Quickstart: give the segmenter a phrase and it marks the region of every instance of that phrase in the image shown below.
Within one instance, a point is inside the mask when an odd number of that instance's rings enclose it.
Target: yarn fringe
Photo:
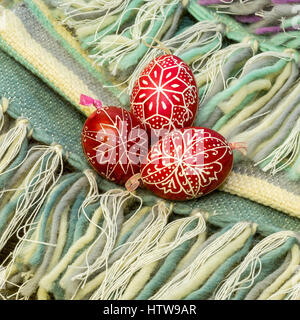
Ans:
[[[206,230],[206,224],[202,215],[182,219],[183,222],[175,235],[174,240],[166,243],[160,241],[163,235],[167,233],[175,224],[178,224],[178,220],[171,223],[167,224],[167,220],[171,210],[167,208],[163,202],[161,202],[152,208],[152,213],[153,219],[143,231],[130,245],[122,257],[107,270],[105,278],[96,292],[91,296],[90,300],[107,299],[122,299],[122,296],[128,286],[133,275],[142,268],[147,265],[164,258],[173,250],[184,242],[197,236]],[[184,232],[185,228],[193,221],[198,220],[197,226],[192,231]]]
[[[300,300],[300,279],[298,279],[298,283],[296,283],[290,288],[283,288],[279,290],[273,294],[267,299],[269,300],[277,300],[279,299],[275,299],[279,296],[285,296],[284,300]]]
[[[236,224],[228,231],[223,234],[210,244],[202,250],[193,262],[186,268],[171,279],[168,283],[161,287],[157,293],[150,298],[153,300],[161,299],[167,296],[167,292],[171,292],[176,288],[180,288],[184,284],[191,280],[199,268],[211,257],[220,251],[225,247],[235,238],[241,234],[245,229],[252,224],[245,222],[241,222]]]
[[[279,247],[285,243],[288,239],[295,236],[295,233],[290,231],[283,231],[276,233],[272,234],[261,241],[254,247],[244,259],[241,264],[234,269],[227,277],[224,282],[217,291],[214,297],[215,300],[225,300],[229,299],[238,291],[246,288],[250,288],[253,284],[255,280],[261,272],[261,263],[260,258],[267,253]],[[248,269],[250,270],[246,276],[245,273]]]
[[[205,21],[197,23],[175,36],[164,41],[160,41],[164,47],[168,48],[173,54],[179,57],[186,52],[193,48],[200,47],[215,43],[215,45],[208,51],[202,55],[198,55],[191,61],[190,65],[194,73],[199,71],[208,57],[221,48],[222,44],[222,34],[220,30],[220,25],[213,22]],[[129,81],[127,92],[130,93],[132,90],[140,74],[143,70],[152,60],[160,55],[165,53],[159,44],[156,48],[153,43],[152,49],[145,54],[136,67]],[[154,43],[155,39],[153,39]]]
[[[5,228],[0,237],[0,251],[9,240],[13,234],[19,233],[20,229],[26,232],[27,228],[28,228],[43,204],[47,195],[56,184],[63,172],[62,147],[58,145],[49,146],[43,146],[41,145],[32,147],[23,161],[16,167],[9,170],[14,170],[21,167],[31,153],[38,151],[42,152],[40,158],[33,165],[20,186],[14,189],[3,189],[0,194],[2,196],[7,192],[15,192],[16,194],[21,193],[17,201],[16,207],[14,211],[13,216],[9,223]]]
[[[10,129],[7,133],[3,134],[0,138],[0,174],[4,172],[4,171],[8,166],[15,158],[19,153],[21,147],[24,140],[28,134],[29,125],[29,121],[26,119],[17,119],[15,126]],[[2,106],[1,111],[5,106],[6,100],[2,100]],[[3,126],[4,119],[2,118],[1,122]]]
[[[91,56],[101,67],[106,63],[110,63],[110,70],[113,75],[116,75],[119,65],[124,57],[139,46],[141,43],[141,38],[148,42],[148,37],[159,37],[168,18],[174,8],[179,2],[179,0],[157,0],[144,3],[137,11],[134,23],[119,34],[113,35],[108,35],[103,38],[96,44],[97,52]]]
[[[4,124],[4,115],[8,108],[9,104],[9,100],[7,98],[3,97],[1,100],[0,105],[0,133],[2,129]]]
[[[100,203],[103,213],[104,222],[101,228],[101,232],[99,236],[90,246],[86,253],[86,259],[85,257],[86,266],[84,271],[71,278],[72,281],[76,280],[80,280],[82,286],[84,286],[89,276],[106,265],[109,257],[113,250],[118,236],[117,227],[117,220],[119,216],[121,208],[123,207],[125,202],[126,202],[131,198],[131,194],[128,192],[120,190],[111,190],[101,196]],[[91,265],[89,262],[89,256],[90,252],[96,244],[100,239],[105,241],[105,245],[102,252],[100,253],[98,258]]]
[[[101,1],[90,1],[89,3],[76,0],[72,1],[67,1],[63,0],[65,1],[61,1],[59,8],[63,11],[66,17],[62,22],[73,28],[75,26],[78,28],[86,25],[87,21],[94,21],[95,24],[97,24],[97,29],[101,29],[102,25],[104,24],[106,19],[108,19],[114,15],[120,14],[128,6],[129,0],[125,0]]]
[[[232,78],[226,79],[225,78],[222,70],[224,65],[228,59],[232,55],[239,50],[245,48],[252,47],[252,45],[246,42],[244,43],[234,44],[220,50],[215,53],[207,60],[206,64],[202,68],[202,64],[199,65],[195,71],[195,76],[198,87],[205,86],[205,90],[201,97],[199,105],[201,105],[207,96],[210,96],[212,90],[218,78],[221,77],[223,84],[223,89],[227,89],[229,81],[233,80]],[[254,54],[256,49],[252,48]]]
[[[48,195],[55,185],[55,182],[50,187],[50,188],[32,214],[28,217],[26,217],[26,221],[22,225],[17,232],[18,238],[19,240],[15,248],[2,264],[0,268],[2,271],[0,278],[0,286],[3,289],[9,287],[15,291],[10,297],[4,297],[7,299],[13,297],[17,300],[28,299],[31,297],[22,295],[22,290],[28,283],[33,276],[34,275],[30,271],[21,273],[23,280],[21,284],[17,283],[12,280],[17,273],[16,266],[19,262],[17,261],[19,256],[22,256],[24,249],[26,250],[25,246],[35,245],[37,244],[45,246],[51,246],[55,247],[58,244],[39,241],[35,238],[34,232],[39,224],[42,217],[41,215],[37,220],[37,215],[40,211],[47,195]],[[88,169],[84,173],[88,181],[89,189],[87,194],[82,204],[78,210],[78,216],[82,214],[92,223],[94,223],[88,217],[85,211],[87,206],[97,203],[99,199],[98,187],[95,179],[95,175],[92,171]],[[57,175],[56,182],[60,179],[61,175]],[[22,237],[18,234],[22,231]]]
[[[266,172],[270,170],[273,175],[285,169],[291,165],[296,160],[299,155],[300,151],[300,120],[299,118],[296,124],[287,138],[282,145],[277,148],[268,156],[255,164],[255,165],[259,165],[267,161],[269,162],[263,166],[262,170]]]

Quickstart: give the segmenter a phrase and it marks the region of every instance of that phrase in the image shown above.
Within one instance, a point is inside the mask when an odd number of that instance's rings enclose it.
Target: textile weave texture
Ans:
[[[297,115],[299,98],[297,94],[298,78],[297,52],[283,51],[271,42],[257,43],[258,38],[243,42],[229,26],[239,26],[232,19],[198,5],[196,1],[163,1],[157,8],[154,0],[151,8],[157,16],[157,33],[152,35],[187,59],[195,74],[201,98],[198,112],[208,117],[208,122],[237,137],[251,139],[265,130],[271,130],[268,124],[278,122],[278,134],[269,135],[263,142],[258,141],[253,157],[241,158],[236,161],[231,175],[219,190],[196,200],[172,203],[158,198],[142,188],[131,194],[121,187],[100,177],[91,170],[81,149],[81,131],[86,118],[94,109],[83,109],[76,100],[82,90],[109,105],[125,105],[128,109],[128,94],[132,79],[124,81],[152,57],[161,54],[160,49],[144,47],[140,38],[135,49],[127,51],[124,60],[128,65],[127,69],[112,58],[107,62],[106,52],[97,52],[105,36],[122,37],[133,40],[130,27],[137,18],[133,15],[123,15],[131,5],[138,8],[152,4],[145,1],[124,1],[120,11],[117,4],[114,13],[100,6],[98,15],[85,8],[87,16],[70,17],[71,8],[57,5],[56,1],[21,1],[0,10],[0,100],[1,104],[0,169],[0,299],[88,299],[92,300],[145,299],[234,299],[239,300],[300,299],[300,183],[297,175],[300,167],[298,154],[283,169],[276,171],[294,149],[300,153],[300,130],[295,123],[289,128],[289,114]],[[285,141],[292,141],[293,149],[273,167],[274,175],[265,169],[286,145]],[[95,20],[104,16],[110,29],[98,26],[98,40],[87,48],[89,36],[94,36]],[[262,164],[255,160],[261,151],[274,157]],[[235,126],[235,117],[243,117],[245,129]],[[184,31],[189,42],[180,42],[177,37]],[[194,27],[198,22],[200,30],[198,39],[194,38]],[[226,32],[220,32],[220,22],[229,23]],[[267,107],[271,108],[260,117],[256,113]],[[119,35],[113,25],[116,21],[120,22]],[[103,63],[95,58],[95,53],[104,58]],[[285,116],[283,110],[289,108],[290,113]],[[243,38],[250,34],[245,30]]]

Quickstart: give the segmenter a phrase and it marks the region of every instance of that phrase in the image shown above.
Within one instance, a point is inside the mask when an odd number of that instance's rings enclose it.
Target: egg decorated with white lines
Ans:
[[[147,155],[148,149],[148,140],[147,133],[132,113],[124,109],[113,106],[101,107],[88,117],[84,125],[82,132],[82,144],[83,150],[87,159],[93,168],[102,176],[109,180],[122,185],[133,175],[139,172],[141,160]]]
[[[233,149],[223,136],[211,129],[200,127],[189,127],[191,128],[176,129],[161,139],[152,146],[144,162],[142,162],[140,175],[144,186],[160,197],[171,200],[187,200],[197,198],[210,193],[221,185],[232,170],[233,162]]]
[[[162,136],[175,129],[187,127],[192,125],[196,115],[199,99],[198,90],[194,76],[190,67],[183,61],[179,58],[173,55],[164,55],[158,57],[151,61],[149,65],[142,72],[136,82],[131,95],[131,109],[133,113],[147,129],[148,133],[153,133],[157,136]]]

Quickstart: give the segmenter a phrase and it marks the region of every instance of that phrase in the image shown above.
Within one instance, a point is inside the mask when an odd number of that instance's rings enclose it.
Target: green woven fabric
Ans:
[[[10,180],[20,184],[23,180],[18,178],[16,167],[24,168],[29,149],[38,143],[48,145],[58,144],[62,146],[64,165],[60,178],[47,194],[33,221],[29,216],[35,209],[29,207],[25,230],[30,229],[26,239],[16,240],[12,248],[10,241],[0,253],[1,261],[13,252],[12,257],[5,264],[7,279],[4,292],[0,289],[0,297],[4,297],[42,299],[92,299],[104,296],[110,298],[132,295],[137,300],[150,298],[182,272],[191,266],[198,256],[206,257],[192,273],[185,275],[183,283],[196,274],[200,267],[218,255],[220,250],[229,255],[216,269],[199,287],[183,294],[186,299],[214,299],[214,295],[237,267],[242,264],[248,253],[255,248],[268,236],[275,249],[261,257],[262,267],[258,276],[248,289],[239,288],[233,299],[243,299],[256,283],[265,279],[281,265],[293,245],[299,245],[297,235],[300,231],[300,220],[274,208],[222,191],[217,191],[196,200],[172,203],[164,201],[142,188],[138,189],[131,198],[124,188],[97,176],[98,194],[81,148],[81,131],[85,118],[51,82],[41,77],[39,73],[2,40],[0,52],[0,96],[10,99],[7,115],[14,119],[24,118],[30,121],[19,150],[0,175],[0,186],[5,195],[9,194],[8,187]],[[32,38],[92,88],[109,101],[116,102],[116,96],[109,95],[102,85],[106,78],[78,55],[65,40],[58,35],[50,22],[39,11],[34,2],[26,1],[26,5],[17,6],[15,11]],[[279,75],[292,59],[282,59],[276,56],[265,56],[261,59],[251,61],[240,78],[245,62],[252,57],[246,45],[246,58],[228,74],[228,81],[235,79],[229,86],[214,87],[216,91],[201,108],[199,114],[219,130],[251,102],[265,94],[264,90],[250,94],[230,112],[222,114],[218,108],[221,102],[225,102],[240,89],[258,79],[268,79]],[[192,27],[196,19],[217,20],[231,27],[225,33],[228,39],[241,42],[249,34],[227,16],[219,17],[203,7],[199,11],[196,1],[191,1],[188,10],[191,14],[177,20],[178,4],[170,9],[171,21],[180,22],[176,29],[175,35]],[[263,172],[250,161],[242,161],[234,165],[233,173],[260,179],[288,193],[291,197],[300,195],[299,181],[291,181],[283,171],[273,176]],[[144,45],[140,45],[123,58],[125,71],[130,73],[147,50]],[[7,203],[0,203],[2,221],[7,213],[13,217],[21,197],[18,193],[16,198],[8,199]],[[199,58],[221,40],[217,39],[196,51]],[[261,42],[260,47],[262,51],[283,49],[268,42]],[[191,48],[182,53],[186,60],[195,58],[195,51]],[[238,250],[230,247],[230,243],[239,240],[242,245]],[[288,94],[291,84],[287,84],[280,94]],[[185,228],[175,229],[177,222],[186,223]],[[203,236],[203,242],[194,247],[199,235]],[[198,89],[205,95],[208,83]],[[176,269],[182,261],[186,262],[180,271]],[[15,227],[19,231],[25,226],[25,222]],[[14,128],[17,122],[11,121],[8,128]],[[277,242],[272,237],[277,235],[283,242]],[[223,48],[232,43],[224,39]],[[153,35],[156,31],[160,24],[154,24]],[[147,206],[147,213],[137,216]],[[186,241],[181,239],[189,234],[193,234]],[[297,76],[291,73],[290,78],[294,81]],[[3,230],[8,227],[8,223],[2,223]],[[87,46],[88,37],[81,40]],[[137,276],[143,269],[142,280]],[[201,233],[197,228],[202,224]],[[213,56],[212,51],[206,58]],[[226,62],[235,62],[235,58]],[[166,213],[171,208],[172,214]]]
[[[84,121],[84,117],[74,110],[74,108],[40,81],[12,59],[2,52],[0,57],[1,59],[1,73],[2,77],[1,96],[14,98],[9,108],[8,113],[16,118],[21,115],[29,118],[34,128],[33,137],[37,140],[49,144],[56,142],[60,144],[64,147],[64,151],[68,154],[68,159],[72,165],[79,169],[83,170],[87,165],[81,148],[80,139],[81,129]],[[290,218],[272,209],[264,207],[249,200],[245,200],[235,196],[226,195],[225,199],[233,199],[242,203],[246,203],[251,208],[245,213],[240,214],[240,210],[234,210],[231,216],[237,215],[240,218],[249,218],[257,220],[260,223],[264,222],[269,223],[269,216],[272,223],[279,221],[275,226],[281,228],[289,228],[299,230],[297,219]],[[194,202],[180,203],[176,204],[174,209],[175,213],[185,214],[189,214],[191,208],[196,207],[206,208],[206,204],[202,206],[207,200],[214,207],[219,198],[219,193],[214,193],[206,198],[198,200]],[[144,197],[146,204],[151,204],[158,199],[147,192]],[[20,78],[23,78],[22,85],[15,93],[12,86]],[[101,179],[101,187],[107,190],[114,185]],[[266,214],[259,214],[260,210],[266,211]],[[31,112],[32,108],[36,109],[34,113]],[[106,183],[107,187],[103,186],[102,182]],[[18,110],[18,105],[22,106]],[[222,207],[226,208],[227,204]],[[289,225],[289,221],[293,221]]]
[[[72,106],[42,82],[14,60],[2,51],[0,51],[0,76],[1,80],[0,95],[12,100],[9,107],[8,113],[16,119],[20,117],[26,117],[31,123],[34,128],[33,137],[36,140],[50,145],[54,142],[61,144],[64,148],[65,153],[70,153],[69,160],[76,168],[84,169],[87,165],[81,148],[80,141],[81,132],[85,117],[78,112],[76,112]],[[22,79],[21,84],[18,79]]]
[[[216,216],[212,215],[211,220],[214,223],[222,225],[222,221],[231,221],[233,222],[246,220],[247,221],[252,221],[258,223],[260,230],[266,234],[274,232],[283,229],[300,231],[300,224],[298,218],[289,217],[285,214],[247,199],[232,195],[219,191],[215,191],[215,192],[204,197],[198,200],[192,201],[188,204],[191,210],[195,208],[199,208],[212,214],[216,213]],[[185,204],[175,203],[174,212],[180,214],[187,214],[187,207]]]
[[[56,94],[46,85],[7,55],[0,51],[1,71],[1,95],[13,99],[8,110],[9,114],[16,118],[22,115],[30,120],[34,128],[33,137],[38,141],[48,144],[56,142],[62,145],[65,151],[69,153],[68,159],[74,167],[82,170],[88,167],[81,148],[81,131],[85,118],[69,104]],[[207,208],[207,202],[211,207],[211,212],[218,208],[217,203],[223,204],[220,210],[223,214],[224,211],[232,217],[238,219],[254,219],[254,221],[267,224],[271,221],[277,228],[287,228],[299,231],[300,227],[298,219],[288,217],[284,214],[270,208],[265,207],[251,201],[234,196],[224,194],[224,200],[220,200],[219,194],[223,194],[217,192],[202,199],[185,203],[179,203],[175,205],[174,212],[181,214],[189,214],[192,208],[199,207],[205,210]],[[145,204],[152,204],[159,199],[154,197],[146,191],[145,200]],[[241,210],[233,206],[233,212],[228,211],[228,204],[232,204],[232,199],[241,204],[241,207],[247,209]],[[18,90],[15,89],[15,83],[22,78],[22,85],[18,86]],[[102,183],[99,185],[107,190],[114,184],[107,182],[106,189]],[[34,108],[35,112],[33,114],[30,108]],[[20,104],[21,110],[17,108]]]

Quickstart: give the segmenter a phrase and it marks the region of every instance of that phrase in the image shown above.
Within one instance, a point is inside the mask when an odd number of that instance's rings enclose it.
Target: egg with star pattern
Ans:
[[[175,129],[192,126],[196,115],[199,99],[198,88],[194,76],[190,67],[183,61],[179,58],[173,55],[164,55],[158,57],[151,61],[149,65],[141,73],[134,86],[131,97],[131,111],[145,127],[148,133],[161,137]]]
[[[147,133],[132,113],[122,108],[111,106],[107,106],[99,108],[89,116],[84,125],[82,132],[82,142],[83,150],[87,159],[93,168],[103,177],[118,184],[124,184],[129,178],[140,170],[141,159],[147,155],[148,149],[148,140]]]
[[[233,148],[226,140],[223,136],[211,129],[200,127],[189,127],[191,128],[176,129],[157,142],[151,148],[145,160],[141,165],[140,178],[144,186],[158,196],[170,200],[185,200],[194,199],[205,195],[211,192],[220,186],[231,172],[233,164]]]

